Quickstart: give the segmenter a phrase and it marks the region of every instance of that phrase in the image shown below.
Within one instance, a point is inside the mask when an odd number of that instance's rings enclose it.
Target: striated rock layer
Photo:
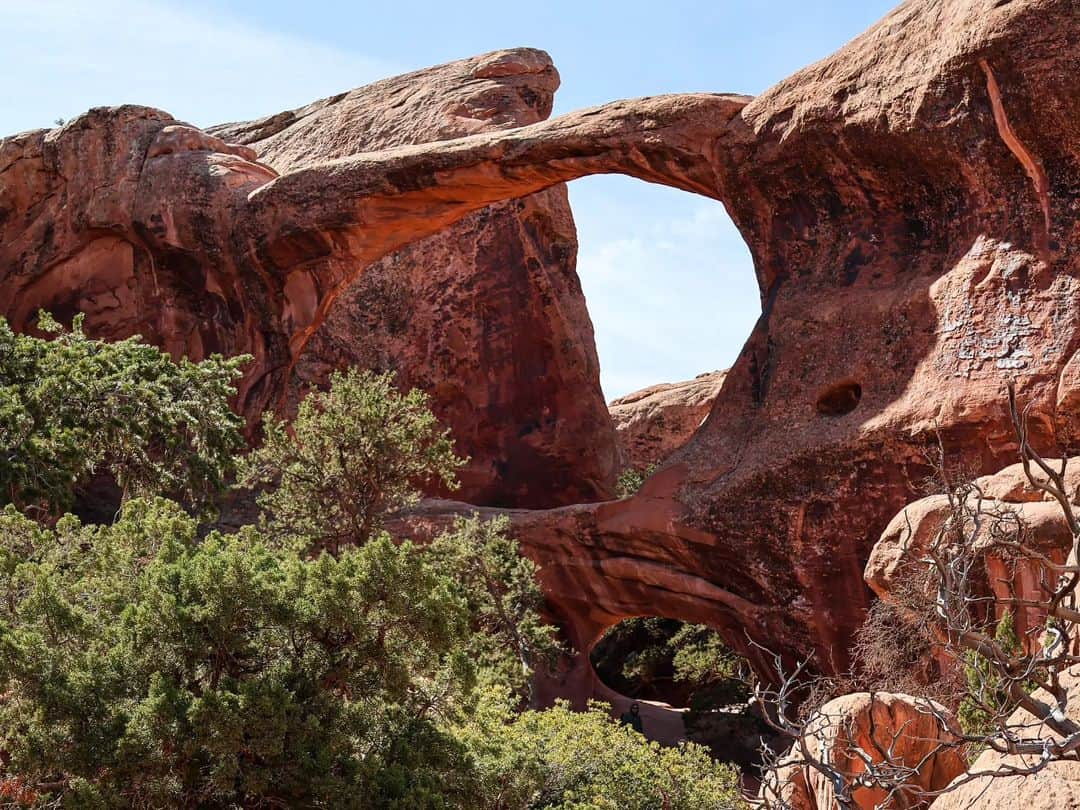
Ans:
[[[271,227],[291,232],[290,214],[269,201],[258,217],[248,196],[275,176],[351,155],[533,123],[548,117],[559,76],[544,52],[523,49],[498,52],[391,79],[260,120],[199,131],[156,110],[134,107],[94,110],[57,130],[26,133],[0,141],[0,312],[25,329],[43,306],[63,318],[83,310],[90,333],[113,339],[137,333],[175,353],[198,359],[213,351],[255,353],[239,404],[253,420],[267,407],[289,412],[302,389],[349,365],[397,371],[402,387],[419,387],[431,394],[435,411],[453,430],[459,453],[472,459],[461,475],[463,496],[476,503],[547,506],[606,498],[613,487],[614,435],[601,392],[593,331],[576,273],[576,233],[563,185],[480,209],[435,235],[417,240],[409,229],[390,238],[401,248],[367,250],[329,222],[271,246],[259,217],[281,218]]]
[[[833,783],[824,773],[806,763],[806,755],[833,768],[848,778],[867,773],[865,755],[876,765],[888,761],[890,766],[912,769],[915,773],[901,788],[890,793],[878,787],[859,785],[852,792],[853,807],[863,810],[899,810],[903,808],[925,808],[931,804],[933,794],[944,789],[966,769],[966,762],[957,743],[958,727],[949,712],[941,705],[907,695],[880,692],[848,694],[828,701],[809,718],[804,738],[794,746],[774,775],[775,781],[762,787],[761,797],[790,810],[840,810]]]
[[[613,400],[607,407],[615,426],[620,468],[644,470],[665,460],[688,441],[709,413],[727,374],[723,370],[702,374],[689,381],[657,384]]]
[[[1015,459],[1003,403],[1003,380],[1015,379],[1022,402],[1031,403],[1039,446],[1080,445],[1079,399],[1080,15],[1073,0],[911,0],[834,55],[787,79],[757,98],[701,93],[622,101],[522,127],[295,164],[279,176],[248,148],[176,124],[163,113],[136,107],[91,112],[58,130],[5,138],[0,147],[0,310],[25,328],[37,306],[90,310],[90,325],[106,336],[142,331],[177,352],[250,351],[257,357],[239,400],[247,414],[287,397],[293,373],[321,374],[308,348],[365,267],[498,201],[523,198],[585,174],[618,172],[722,200],[750,246],[764,310],[704,423],[632,500],[513,514],[528,552],[541,561],[554,608],[585,649],[604,626],[627,616],[648,614],[710,622],[766,674],[766,661],[747,641],[748,636],[791,658],[814,652],[819,669],[841,670],[870,596],[861,576],[872,546],[894,513],[915,498],[928,469],[923,450],[937,442],[977,473],[995,471]],[[495,83],[535,82],[532,58],[517,51],[486,73]],[[457,353],[482,352],[471,331],[446,340]],[[572,430],[557,413],[578,391],[562,391],[543,415]],[[567,493],[575,487],[536,480],[525,487]],[[260,144],[273,134],[221,131]],[[611,451],[582,444],[579,461]],[[325,141],[345,144],[345,123]],[[518,425],[525,436],[548,424]]]

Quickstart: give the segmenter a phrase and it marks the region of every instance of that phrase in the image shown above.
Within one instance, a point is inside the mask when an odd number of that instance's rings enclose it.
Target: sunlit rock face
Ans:
[[[1030,756],[1005,756],[987,748],[972,764],[970,768],[956,778],[949,790],[932,803],[931,810],[965,810],[983,807],[998,810],[1063,810],[1080,807],[1080,764],[1074,760],[1049,762],[1034,775],[991,775],[996,773],[1031,768],[1038,759]],[[1067,718],[1075,722],[1080,720],[1076,696],[1080,688],[1080,672],[1074,666],[1061,675],[1061,684],[1069,693],[1066,709]],[[1055,735],[1025,710],[1019,708],[1007,721],[1008,727],[1032,729],[1034,734]],[[1033,695],[1041,701],[1053,701],[1054,697],[1042,690],[1037,690]]]
[[[403,247],[377,258],[330,222],[306,232],[287,247],[252,222],[248,194],[279,175],[346,156],[534,123],[548,117],[559,76],[545,53],[523,49],[498,52],[394,78],[260,120],[216,127],[212,135],[174,121],[165,112],[135,107],[95,110],[60,129],[4,138],[0,160],[1,312],[25,329],[42,306],[65,318],[83,310],[90,333],[112,338],[138,333],[177,354],[200,358],[213,351],[254,353],[239,404],[253,420],[267,407],[289,413],[303,389],[324,382],[333,369],[355,366],[396,371],[401,385],[427,390],[437,415],[453,429],[459,454],[471,458],[461,475],[461,496],[474,503],[545,506],[602,499],[612,492],[615,435],[601,394],[592,328],[576,272],[576,232],[563,185],[481,208],[425,239],[407,230],[389,237]],[[280,229],[290,231],[289,215],[282,210]]]
[[[631,500],[514,515],[521,537],[538,561],[553,603],[577,643],[587,650],[604,628],[630,615],[657,615],[711,622],[766,675],[770,664],[747,637],[791,658],[813,654],[821,670],[844,670],[850,643],[871,597],[862,576],[873,545],[896,512],[922,495],[939,435],[951,462],[977,475],[995,472],[1016,459],[1004,398],[1005,381],[1015,380],[1040,448],[1076,444],[1077,252],[1080,17],[1064,2],[907,3],[845,49],[752,100],[727,96],[679,96],[620,103],[560,124],[564,136],[591,121],[601,143],[576,164],[600,164],[723,199],[751,249],[763,297],[763,314],[715,400],[708,419]],[[514,144],[502,158],[505,171],[518,174],[524,145]]]
[[[245,414],[292,400],[294,388],[353,358],[358,339],[403,317],[402,340],[433,343],[403,349],[390,337],[373,341],[388,365],[417,361],[407,380],[430,382],[442,414],[466,390],[470,402],[521,404],[477,416],[471,405],[459,411],[476,458],[467,495],[494,504],[582,503],[551,511],[514,511],[525,549],[541,563],[553,610],[584,650],[606,626],[630,615],[657,615],[712,623],[764,673],[768,663],[749,638],[791,658],[812,653],[823,671],[843,669],[870,596],[861,576],[872,546],[896,511],[916,497],[929,470],[924,450],[938,441],[976,474],[994,472],[1014,460],[1002,386],[1010,378],[1031,410],[1039,447],[1080,445],[1077,250],[1080,179],[1080,19],[1073,0],[925,0],[906,3],[844,49],[755,97],[700,93],[622,101],[543,122],[555,74],[535,51],[515,51],[470,60],[458,79],[509,87],[464,108],[445,135],[474,133],[454,141],[410,125],[391,138],[353,141],[347,115],[333,125],[335,101],[279,120],[200,133],[144,107],[95,111],[57,130],[6,138],[0,147],[0,310],[25,329],[37,307],[88,311],[91,330],[110,337],[138,331],[179,353],[251,351],[256,357],[239,396]],[[583,175],[615,172],[723,200],[753,255],[764,311],[700,428],[629,501],[583,503],[608,492],[615,444],[597,384],[585,310],[562,310],[558,295],[580,307],[574,281],[527,271],[522,282],[476,282],[475,307],[499,310],[452,326],[468,305],[416,300],[383,316],[362,303],[380,283],[412,296],[432,271],[387,258],[501,201],[523,199]],[[568,225],[552,212],[543,228],[509,223],[526,266],[567,235]],[[543,347],[488,353],[492,335],[518,319]],[[364,126],[378,131],[428,78],[420,72]],[[541,309],[514,310],[500,295],[511,290]],[[541,210],[504,207],[525,222]],[[444,311],[451,326],[425,330]]]
[[[1019,462],[990,475],[979,477],[962,503],[955,495],[938,494],[922,498],[904,507],[887,526],[872,551],[865,570],[866,583],[883,599],[891,598],[927,569],[927,560],[947,521],[960,528],[984,566],[984,573],[970,584],[972,590],[987,598],[994,597],[998,620],[1009,611],[1018,637],[1024,645],[1039,643],[1046,612],[1031,605],[1010,605],[1013,599],[1045,604],[1050,597],[1049,585],[1057,580],[1046,566],[1067,564],[1074,538],[1061,505],[1050,494],[1033,486]],[[1080,499],[1080,465],[1065,463],[1065,494],[1075,510]],[[1020,558],[1002,540],[1021,541],[1034,555]],[[1033,464],[1030,471],[1035,480],[1047,483],[1047,476]],[[1047,461],[1055,471],[1063,468],[1061,459]]]
[[[620,397],[609,403],[608,408],[615,426],[620,468],[643,471],[664,461],[690,439],[710,412],[726,375],[723,370],[698,375],[694,379],[675,383],[660,383]]]

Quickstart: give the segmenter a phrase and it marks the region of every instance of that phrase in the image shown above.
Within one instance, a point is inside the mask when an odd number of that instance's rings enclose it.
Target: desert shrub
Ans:
[[[77,315],[69,331],[42,312],[37,328],[53,335],[51,340],[15,334],[0,317],[0,506],[9,503],[39,519],[50,520],[72,506],[78,488],[96,474],[109,475],[127,497],[166,493],[197,509],[209,504],[224,486],[242,442],[240,418],[228,407],[245,357],[226,360],[216,355],[199,363],[175,361],[158,349],[141,343],[138,337],[112,343],[91,339],[82,332],[82,317]]]
[[[418,500],[420,484],[436,481],[449,488],[456,487],[455,470],[464,462],[453,454],[453,440],[429,410],[427,396],[416,389],[402,395],[394,386],[393,375],[352,370],[332,374],[329,391],[313,391],[303,400],[291,425],[271,416],[266,419],[264,444],[241,461],[240,485],[263,488],[257,498],[268,519],[267,531],[278,538],[289,538],[304,545],[336,549],[347,543],[363,543],[380,527],[385,516]]]
[[[548,710],[511,714],[497,694],[485,700],[470,721],[459,729],[458,737],[476,757],[478,775],[489,803],[483,806],[511,810],[548,808],[560,810],[731,810],[747,807],[739,794],[737,773],[732,767],[715,762],[702,747],[690,743],[666,748],[613,721],[606,706],[592,703],[586,712],[574,712],[563,702]]]
[[[987,736],[995,733],[1000,720],[1009,716],[1018,706],[1016,699],[1010,694],[1008,681],[986,658],[968,650],[963,657],[962,671],[966,686],[957,713],[957,719],[964,733],[974,736]],[[993,637],[1003,651],[1012,656],[1021,652],[1022,645],[1016,632],[1012,612],[1007,610],[993,628]],[[1025,691],[1033,691],[1038,685],[1036,680],[1032,678]]]
[[[676,620],[653,617],[624,620],[610,628],[592,650],[591,660],[602,680],[617,691],[630,696],[665,700],[683,705],[692,705],[701,711],[746,702],[752,689],[752,674],[745,660],[730,650],[716,631],[704,625],[687,624]]]
[[[638,492],[645,480],[655,473],[657,466],[654,462],[642,468],[629,467],[622,471],[618,477],[616,485],[616,494],[618,498],[627,498]]]
[[[386,782],[405,749],[416,759],[419,742],[437,752],[438,791],[453,797],[462,755],[428,717],[434,703],[467,689],[473,671],[465,652],[469,621],[468,608],[422,555],[381,535],[364,545],[312,558],[267,542],[254,530],[197,539],[197,523],[171,501],[135,501],[110,526],[86,526],[67,516],[53,530],[39,527],[9,508],[0,527],[2,653],[0,673],[6,697],[0,705],[0,744],[9,757],[8,769],[30,783],[58,785],[59,793],[112,806],[248,806],[253,802],[363,806],[356,790],[380,784],[383,795],[394,793]],[[424,767],[412,768],[407,794],[432,789]]]
[[[456,519],[453,529],[440,535],[425,552],[439,570],[448,574],[458,598],[468,607],[473,633],[467,643],[469,658],[475,662],[486,682],[509,686],[515,694],[524,695],[529,691],[536,668],[552,671],[566,650],[558,641],[555,628],[543,621],[542,612],[544,599],[536,580],[537,565],[521,554],[517,543],[509,533],[509,522],[505,517],[487,521],[474,517]]]

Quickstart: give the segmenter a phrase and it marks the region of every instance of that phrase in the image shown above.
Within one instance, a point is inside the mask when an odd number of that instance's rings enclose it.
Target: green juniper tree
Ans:
[[[54,336],[49,340],[14,333],[0,317],[0,506],[9,503],[39,519],[50,520],[72,506],[78,487],[97,473],[112,476],[126,498],[153,493],[171,495],[195,507],[205,506],[221,491],[242,443],[241,420],[228,406],[246,356],[225,360],[217,355],[196,364],[185,359],[175,362],[161,350],[141,343],[138,337],[112,343],[91,339],[82,332],[82,317],[78,315],[69,331],[41,312],[37,328]]]
[[[475,517],[456,519],[453,529],[438,536],[427,551],[439,568],[449,574],[461,599],[468,605],[476,633],[469,642],[470,654],[490,681],[511,686],[517,694],[529,693],[533,672],[539,667],[551,670],[565,651],[557,640],[555,628],[542,620],[543,597],[536,580],[537,565],[521,554],[517,543],[509,534],[509,520],[503,517],[487,521]]]
[[[549,710],[511,714],[495,699],[488,701],[458,733],[475,756],[478,774],[488,803],[482,806],[502,810],[532,810],[537,807],[558,810],[730,810],[749,807],[740,796],[736,772],[731,766],[712,761],[703,747],[685,743],[675,747],[663,747],[614,722],[606,706],[593,703],[586,712],[574,712],[562,701]]]
[[[154,490],[201,497],[193,475],[210,465],[216,487],[232,462],[223,451],[237,446],[239,421],[228,409],[236,363],[173,364],[157,352],[127,341],[114,351],[82,336],[77,324],[52,347],[7,335],[3,423],[32,437],[7,443],[9,500],[0,520],[0,802],[28,807],[157,808],[353,807],[392,810],[592,808],[692,809],[740,807],[733,773],[709,760],[701,748],[663,749],[619,728],[603,710],[518,712],[531,669],[558,652],[552,629],[542,622],[534,565],[521,557],[504,521],[463,520],[426,548],[382,531],[385,513],[416,498],[416,481],[435,478],[450,486],[457,463],[446,435],[417,394],[399,395],[387,377],[354,373],[336,375],[329,390],[303,407],[291,431],[273,420],[265,448],[244,464],[246,480],[265,486],[266,526],[202,535],[196,518]],[[16,508],[39,504],[51,515],[71,499],[73,481],[104,464],[131,493],[114,521],[95,526],[68,515],[39,523]],[[105,423],[103,400],[129,410],[136,427]],[[65,463],[66,476],[48,477],[39,466],[52,457]],[[182,440],[159,447],[165,427],[177,427]],[[61,415],[41,414],[42,402],[60,403]],[[118,400],[81,394],[84,390],[123,393]],[[95,390],[91,377],[104,375],[111,383]],[[82,448],[97,434],[104,446]]]
[[[962,673],[967,686],[956,714],[963,732],[976,736],[984,736],[992,734],[1001,718],[1006,717],[1016,708],[1017,702],[1008,690],[1008,683],[986,658],[969,651],[963,657]],[[1022,652],[1022,645],[1016,632],[1012,611],[1007,609],[997,622],[992,634],[994,640],[1007,655],[1014,656]],[[1031,690],[1038,685],[1032,681]]]
[[[416,501],[420,485],[437,482],[448,488],[456,488],[455,470],[465,462],[454,455],[449,431],[441,426],[429,410],[427,396],[416,389],[401,395],[394,386],[393,375],[352,370],[332,374],[329,391],[313,391],[303,400],[291,425],[268,415],[263,445],[242,460],[240,482],[245,487],[264,487],[257,500],[269,518],[269,529],[273,535],[335,550],[347,543],[364,542],[380,525],[385,515]]]
[[[467,607],[449,585],[409,543],[394,544],[386,536],[313,559],[267,543],[254,529],[197,540],[196,521],[172,502],[133,500],[111,526],[84,526],[70,516],[46,530],[10,509],[2,517],[0,560],[0,678],[6,693],[0,705],[0,747],[7,752],[11,773],[75,801],[105,806],[220,807],[258,805],[364,807],[361,790],[379,789],[388,800],[436,790],[450,807],[467,793],[464,755],[427,716],[434,700],[462,692],[470,685],[471,667],[463,652],[469,635]],[[415,758],[408,785],[392,777],[402,749]],[[417,746],[432,746],[432,763]]]

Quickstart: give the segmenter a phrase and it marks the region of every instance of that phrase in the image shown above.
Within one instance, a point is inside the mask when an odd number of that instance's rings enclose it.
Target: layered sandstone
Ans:
[[[932,810],[972,810],[976,808],[993,808],[997,810],[1063,810],[1080,807],[1080,761],[1053,761],[1039,768],[1040,758],[1036,756],[1003,755],[987,749],[975,761],[967,771],[956,778],[949,791],[932,803]],[[1021,708],[1008,719],[1009,728],[1021,729],[1026,737],[1054,737],[1053,732]],[[1075,668],[1062,674],[1061,681],[1070,694],[1065,713],[1073,722],[1080,722],[1080,702],[1076,698],[1080,691],[1080,674]],[[1041,700],[1053,703],[1054,697],[1039,689],[1035,694]]]
[[[661,463],[686,443],[708,415],[723,383],[726,372],[716,371],[699,375],[692,380],[654,385],[613,400],[607,406],[615,427],[620,467],[642,471]]]
[[[850,799],[859,810],[893,810],[928,807],[936,792],[944,789],[967,768],[956,736],[959,732],[954,719],[943,706],[906,695],[886,693],[855,693],[836,698],[824,704],[808,720],[805,733],[762,789],[761,797],[793,810],[840,810],[833,781],[819,768],[808,763],[821,763],[855,786]],[[868,773],[867,758],[873,766],[885,763],[892,768],[912,770],[912,777],[893,790],[887,791],[873,785],[860,784],[859,776]]]
[[[279,173],[250,152],[142,107],[95,111],[55,130],[0,141],[0,306],[19,329],[30,326],[35,308],[90,309],[89,324],[105,337],[142,331],[177,353],[251,351],[257,358],[242,387],[239,405],[249,414],[287,398],[298,368],[312,361],[307,352],[338,302],[371,264],[496,202],[523,198],[586,174],[618,172],[722,200],[749,245],[764,311],[698,431],[631,500],[513,514],[528,552],[540,560],[554,609],[586,649],[602,627],[631,615],[662,615],[712,623],[768,677],[768,662],[749,645],[748,636],[789,658],[813,653],[820,670],[842,670],[870,596],[861,576],[872,547],[893,515],[917,497],[930,468],[924,451],[941,441],[949,457],[978,474],[994,472],[1015,459],[1002,393],[1007,378],[1032,410],[1034,439],[1042,450],[1080,445],[1075,405],[1080,395],[1080,232],[1080,17],[1072,0],[911,0],[832,56],[755,97],[700,93],[622,101],[526,126],[312,161]],[[575,430],[556,414],[571,395],[563,392],[542,416],[538,429]],[[538,74],[513,66],[479,78],[515,83]],[[448,351],[481,352],[471,333],[447,338]],[[539,490],[570,492],[575,488],[560,478],[532,483]],[[605,453],[583,443],[576,451],[581,460]]]

